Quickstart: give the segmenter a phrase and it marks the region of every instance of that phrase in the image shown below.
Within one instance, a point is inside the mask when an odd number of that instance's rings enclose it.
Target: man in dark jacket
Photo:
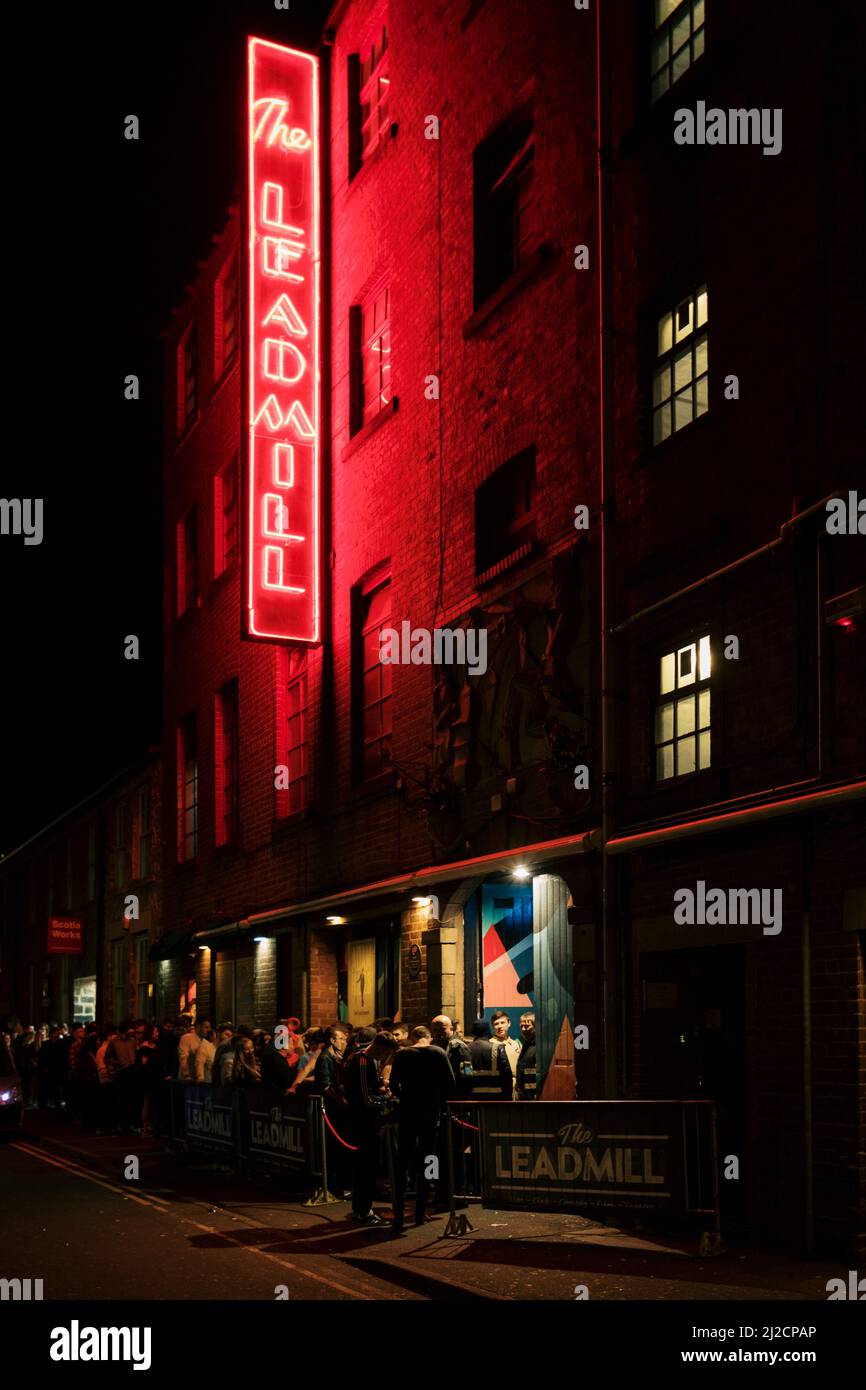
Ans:
[[[394,1054],[389,1083],[392,1093],[399,1103],[397,1114],[398,1138],[394,1201],[394,1233],[399,1234],[404,1228],[405,1195],[408,1171],[414,1171],[416,1178],[416,1225],[423,1225],[432,1166],[429,1160],[436,1159],[442,1112],[455,1090],[454,1074],[443,1049],[432,1044],[432,1035],[426,1027],[416,1027],[409,1035],[409,1045]]]
[[[385,1118],[388,1099],[382,1076],[382,1070],[399,1048],[396,1040],[387,1032],[376,1033],[374,1029],[360,1029],[356,1035],[359,1045],[344,1065],[343,1080],[356,1148],[352,1189],[353,1220],[366,1227],[380,1226],[384,1224],[372,1207],[379,1150],[379,1136],[381,1125]]]
[[[491,1029],[488,1021],[482,1018],[475,1021],[471,1027],[471,1040],[468,1045],[474,1072],[491,1072],[493,1067],[492,1056]]]
[[[535,1014],[530,1012],[521,1015],[520,1022],[521,1040],[522,1044],[516,1067],[516,1083],[518,1098],[522,1100],[535,1100],[536,1090],[536,1051]]]

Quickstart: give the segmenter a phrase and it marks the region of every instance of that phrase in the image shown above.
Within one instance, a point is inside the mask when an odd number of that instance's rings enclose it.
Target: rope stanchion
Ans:
[[[303,1204],[308,1207],[329,1204],[338,1204],[341,1200],[329,1191],[327,1181],[327,1153],[325,1127],[327,1120],[324,1109],[324,1103],[320,1100],[319,1106],[321,1159],[322,1175],[322,1186]]]
[[[480,1134],[480,1127],[460,1120],[455,1116],[452,1116],[453,1121],[462,1127],[471,1130]]]
[[[345,1148],[353,1151],[357,1151],[358,1147],[349,1143],[342,1138],[331,1123],[323,1107],[322,1112],[326,1123],[331,1132],[341,1145]]]
[[[453,1150],[453,1132],[451,1122],[453,1117],[450,1108],[446,1106],[445,1119],[448,1173],[449,1204],[450,1212],[443,1235],[447,1237],[460,1237],[475,1229],[464,1212],[458,1213],[456,1209],[455,1192],[455,1174]]]

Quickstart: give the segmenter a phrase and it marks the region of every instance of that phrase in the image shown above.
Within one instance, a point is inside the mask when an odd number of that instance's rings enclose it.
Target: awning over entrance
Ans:
[[[194,950],[194,932],[190,930],[167,932],[151,949],[148,956],[149,961],[154,962],[180,958]]]

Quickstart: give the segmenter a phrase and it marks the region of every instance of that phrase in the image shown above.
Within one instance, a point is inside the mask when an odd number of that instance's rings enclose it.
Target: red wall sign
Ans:
[[[47,953],[83,954],[84,950],[83,939],[83,923],[81,919],[58,917],[49,917],[48,926]]]
[[[314,56],[259,39],[248,39],[247,107],[248,133],[246,360],[245,501],[246,510],[244,634],[253,639],[300,643],[320,642],[320,325],[320,233],[318,61]]]

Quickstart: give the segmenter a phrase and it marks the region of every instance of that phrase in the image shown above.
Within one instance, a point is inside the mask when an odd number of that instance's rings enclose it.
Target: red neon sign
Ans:
[[[318,62],[315,56],[251,37],[247,54],[248,140],[246,362],[247,417],[244,470],[246,517],[244,634],[273,642],[318,643],[320,639],[320,234]]]

